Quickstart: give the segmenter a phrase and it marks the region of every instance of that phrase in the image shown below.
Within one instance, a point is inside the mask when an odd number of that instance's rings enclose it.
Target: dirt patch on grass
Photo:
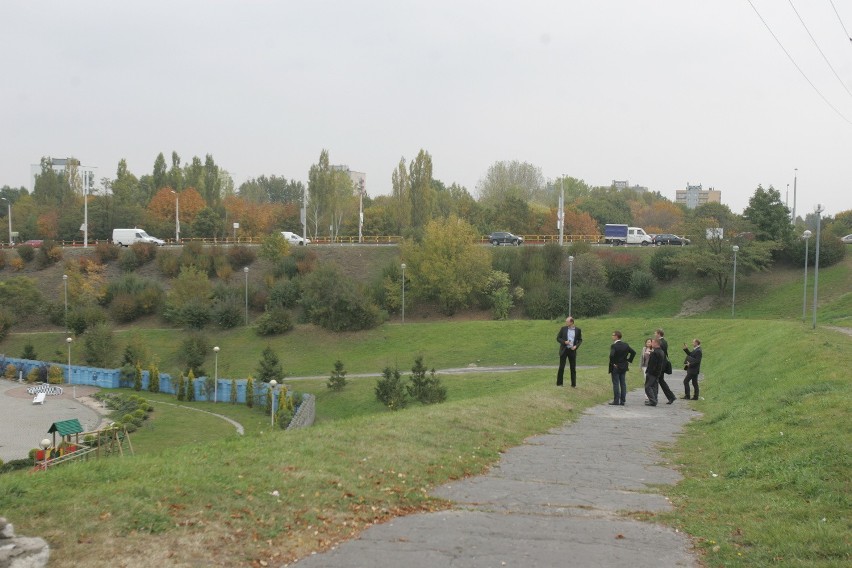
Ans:
[[[680,311],[675,317],[677,318],[694,316],[711,310],[716,305],[718,298],[712,295],[708,295],[696,300],[689,299],[684,301]]]

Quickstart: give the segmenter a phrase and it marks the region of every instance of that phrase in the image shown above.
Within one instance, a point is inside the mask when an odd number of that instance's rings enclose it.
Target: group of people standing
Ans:
[[[645,378],[644,388],[647,399],[644,405],[657,406],[659,398],[659,390],[662,389],[668,404],[672,404],[677,398],[665,380],[665,375],[672,373],[671,364],[668,357],[668,344],[662,329],[657,329],[652,338],[647,339],[641,354],[640,364]],[[626,400],[626,374],[637,353],[631,346],[622,340],[622,332],[616,329],[612,335],[613,342],[611,346],[609,360],[609,372],[612,378],[613,398],[609,405],[624,405]],[[573,317],[569,316],[555,338],[560,345],[560,363],[557,375],[557,386],[563,386],[563,378],[566,362],[569,363],[571,386],[576,388],[576,352],[582,341],[582,334],[580,329],[576,327]],[[681,398],[697,400],[699,396],[698,378],[702,357],[701,342],[698,338],[692,340],[692,350],[684,342],[683,350],[686,354],[684,365],[686,376],[683,381],[685,395]],[[690,396],[691,389],[695,396]]]

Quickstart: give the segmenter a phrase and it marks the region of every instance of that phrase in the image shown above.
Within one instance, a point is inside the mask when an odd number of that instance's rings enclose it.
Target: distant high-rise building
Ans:
[[[330,168],[335,171],[341,171],[347,173],[356,190],[366,193],[366,173],[353,171],[346,165],[331,165]]]
[[[612,180],[612,187],[619,190],[631,190],[638,193],[643,193],[648,191],[647,187],[636,184],[630,187],[629,180]]]
[[[711,188],[707,190],[703,190],[701,184],[697,185],[690,185],[688,182],[685,190],[676,190],[676,203],[685,205],[688,209],[693,209],[705,203],[721,203],[721,191],[715,190]]]
[[[96,167],[82,165],[79,161],[72,158],[49,158],[52,170],[57,173],[65,174],[75,161],[76,163],[76,173],[79,183],[72,183],[72,187],[79,189],[81,193],[87,189],[90,193],[93,190],[96,178]],[[34,190],[35,184],[36,176],[41,174],[41,163],[37,164],[31,164],[31,179],[30,191]]]

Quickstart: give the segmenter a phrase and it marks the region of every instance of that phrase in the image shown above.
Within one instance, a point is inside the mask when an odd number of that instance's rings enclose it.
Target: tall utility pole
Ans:
[[[362,180],[359,184],[359,215],[358,238],[358,242],[362,243],[363,238],[362,234],[364,218],[363,209],[363,198],[365,191],[365,186]]]
[[[797,180],[797,168],[794,168],[794,185],[793,183],[794,190],[793,203],[791,224],[795,224],[796,218],[796,214]]]
[[[561,178],[561,190],[559,202],[558,217],[559,239],[559,245],[562,246],[563,244],[564,232],[564,173]]]

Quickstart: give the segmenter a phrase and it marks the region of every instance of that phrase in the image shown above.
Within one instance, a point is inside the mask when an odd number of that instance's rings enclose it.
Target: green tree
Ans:
[[[326,226],[332,201],[333,183],[333,173],[330,166],[328,150],[323,149],[317,163],[312,165],[309,169],[307,215],[309,224],[314,226],[312,238],[316,239],[319,235],[320,227]]]
[[[249,375],[246,380],[246,395],[245,400],[248,408],[253,408],[255,401],[255,383],[254,379]]]
[[[782,244],[788,242],[792,236],[793,228],[790,222],[790,212],[781,200],[780,192],[771,187],[765,189],[759,185],[749,202],[743,213],[744,218],[750,222],[755,231],[756,239],[762,241],[771,240]]]
[[[427,369],[423,362],[423,355],[418,355],[415,360],[415,364],[412,368],[411,380],[406,386],[407,393],[412,398],[424,404],[431,404],[443,402],[447,399],[447,388],[443,385],[437,376],[434,368],[427,374]]]
[[[149,391],[153,393],[160,393],[160,375],[158,367],[153,363],[149,368]]]
[[[333,370],[330,377],[327,382],[327,388],[336,391],[342,390],[346,384],[346,380],[345,376],[347,372],[344,368],[343,362],[338,359],[335,361]]]
[[[195,390],[196,376],[192,369],[190,369],[187,375],[186,386],[186,392],[185,401],[192,402],[196,400]]]
[[[263,351],[262,356],[257,368],[258,380],[264,383],[268,383],[274,379],[280,383],[284,378],[285,374],[281,363],[271,346],[267,345]]]
[[[485,175],[480,180],[478,185],[480,202],[494,209],[499,208],[504,201],[511,198],[526,203],[532,202],[539,195],[544,184],[544,178],[540,168],[529,163],[514,161],[499,161],[491,165]]]
[[[416,158],[410,163],[409,172],[411,211],[411,227],[418,235],[431,219],[434,199],[432,188],[432,159],[429,153],[421,148]]]
[[[322,265],[303,279],[302,306],[309,321],[326,329],[334,331],[353,331],[375,327],[380,321],[379,309],[372,304],[361,286],[350,277],[346,276],[336,265]]]
[[[236,379],[232,379],[230,383],[230,403],[234,406],[237,402],[238,397],[237,394],[237,383]]]
[[[98,323],[86,332],[84,336],[84,357],[87,364],[91,366],[107,368],[111,367],[116,355],[116,344],[111,326],[104,323]]]
[[[175,391],[177,400],[181,401],[185,400],[186,393],[185,380],[183,373],[179,373],[175,386]]]
[[[429,300],[437,301],[442,311],[447,314],[451,314],[472,304],[478,295],[483,291],[491,266],[490,251],[478,245],[478,236],[472,227],[465,221],[452,216],[445,220],[433,220],[426,227],[423,243],[406,242],[403,246],[403,258],[408,259],[411,266],[410,276],[413,290],[417,296]]]
[[[393,212],[396,225],[396,230],[395,234],[401,235],[410,226],[411,220],[411,186],[408,172],[406,168],[405,158],[401,157],[398,165],[392,174],[392,204],[391,209]]]
[[[167,168],[167,164],[162,151],[156,158],[154,163],[149,196],[151,196],[164,187],[167,187],[169,184]]]
[[[142,390],[142,372],[141,367],[137,365],[134,372],[133,389],[138,392]]]
[[[391,410],[398,410],[406,407],[408,403],[408,395],[405,382],[402,378],[398,368],[386,367],[383,371],[382,378],[377,380],[375,391],[376,399]]]

